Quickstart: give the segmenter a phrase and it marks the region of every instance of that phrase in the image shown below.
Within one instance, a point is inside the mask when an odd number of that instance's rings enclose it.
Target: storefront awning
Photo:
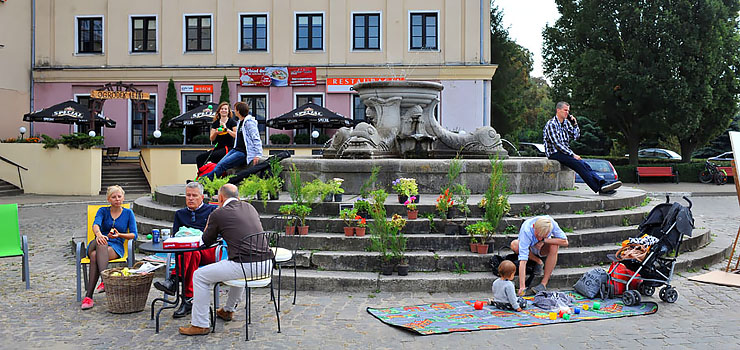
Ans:
[[[213,102],[209,102],[184,113],[170,120],[168,125],[171,127],[180,127],[192,125],[208,125],[213,122],[213,118],[217,113],[217,104]]]
[[[36,112],[28,113],[23,116],[23,121],[32,122],[43,122],[67,124],[83,124],[90,123],[91,117],[91,113],[88,108],[74,101],[66,101]],[[95,121],[96,125],[102,124],[104,127],[115,128],[116,122],[111,119],[98,116]]]
[[[354,126],[356,122],[316,104],[309,102],[293,110],[278,117],[267,120],[266,125],[271,128],[287,130],[290,129],[299,129],[312,127],[331,128],[350,127]]]

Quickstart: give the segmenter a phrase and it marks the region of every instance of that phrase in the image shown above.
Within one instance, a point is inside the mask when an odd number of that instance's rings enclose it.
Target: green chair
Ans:
[[[20,235],[18,216],[18,206],[15,202],[14,204],[6,204],[0,205],[0,257],[13,257],[22,256],[22,279],[26,284],[26,289],[30,289],[30,282],[28,246],[27,235]]]

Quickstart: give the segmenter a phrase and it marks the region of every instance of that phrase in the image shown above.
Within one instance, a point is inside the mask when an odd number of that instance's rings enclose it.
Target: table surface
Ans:
[[[209,246],[203,245],[197,247],[181,248],[163,248],[162,242],[156,243],[146,242],[141,244],[138,248],[141,250],[154,253],[176,253],[189,252],[201,250],[209,248],[214,247],[219,244],[217,242]]]

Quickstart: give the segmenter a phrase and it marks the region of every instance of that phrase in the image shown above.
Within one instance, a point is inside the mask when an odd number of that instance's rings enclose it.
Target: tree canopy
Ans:
[[[738,27],[737,15],[740,5],[737,0],[617,0],[613,1],[593,0],[555,0],[562,17],[551,27],[544,29],[544,69],[553,84],[553,100],[568,100],[578,115],[585,115],[600,125],[608,134],[624,143],[630,154],[630,164],[637,164],[637,151],[644,138],[657,133],[674,135],[680,140],[684,160],[689,162],[691,151],[724,130],[737,110],[738,78]]]

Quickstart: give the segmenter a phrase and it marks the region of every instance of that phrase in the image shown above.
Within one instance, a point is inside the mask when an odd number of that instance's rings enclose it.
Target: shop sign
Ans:
[[[285,86],[316,86],[316,67],[242,67],[240,70],[240,86],[274,86],[278,87]]]
[[[118,91],[96,90],[92,90],[90,96],[94,99],[134,99],[149,100],[149,93],[129,91]]]
[[[386,81],[402,81],[406,79],[402,77],[395,78],[385,77],[371,77],[369,78],[328,78],[326,82],[326,89],[327,93],[353,93],[354,91],[350,89],[354,84],[365,82]]]
[[[180,87],[181,93],[213,93],[213,85],[181,85]]]

